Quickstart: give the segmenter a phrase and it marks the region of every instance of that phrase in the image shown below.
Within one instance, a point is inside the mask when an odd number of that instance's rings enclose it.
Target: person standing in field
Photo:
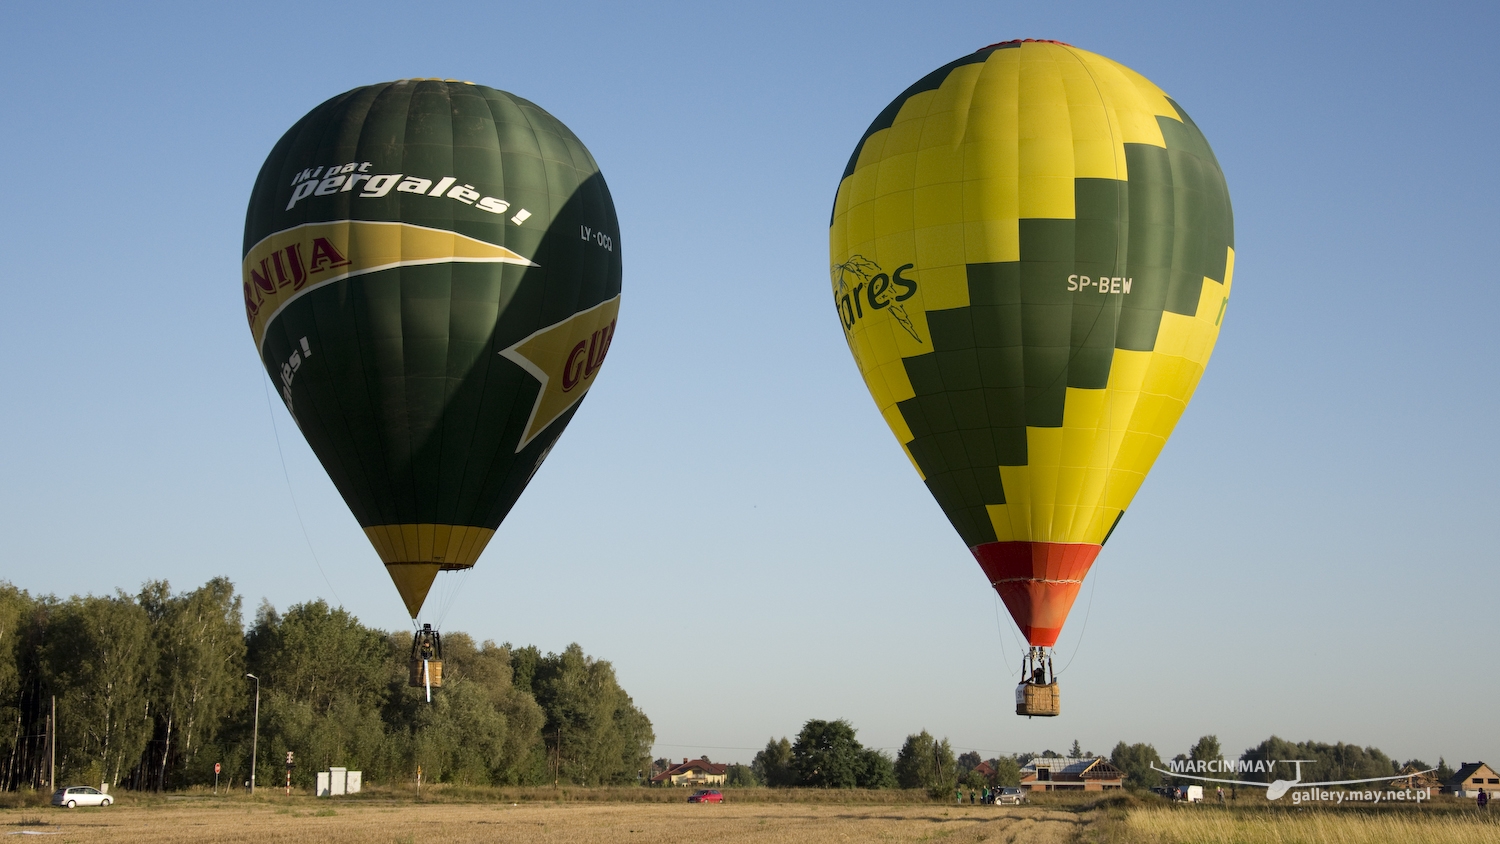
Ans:
[[[1217,801],[1220,805],[1225,803],[1225,794],[1224,790],[1221,786],[1217,788]]]
[[[961,788],[955,790],[956,803],[961,805],[963,797]]]
[[[1477,799],[1477,805],[1479,809],[1487,810],[1489,800],[1489,796],[1482,787],[1478,792]]]

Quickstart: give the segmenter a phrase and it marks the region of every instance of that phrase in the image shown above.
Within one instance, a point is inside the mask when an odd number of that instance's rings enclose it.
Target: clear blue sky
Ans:
[[[6,4],[1,224],[0,576],[36,593],[133,591],[159,577],[182,589],[227,574],[254,606],[328,598],[372,625],[399,629],[407,618],[376,556],[280,405],[269,401],[238,298],[244,204],[261,161],[282,132],[319,101],[358,85],[415,75],[464,78],[526,96],[568,123],[599,160],[618,205],[626,279],[618,336],[592,395],[462,588],[447,588],[446,628],[557,651],[573,641],[609,661],[656,726],[658,755],[740,759],[811,717],[851,719],[865,743],[890,747],[924,726],[964,750],[1013,751],[1147,741],[1169,756],[1212,732],[1234,753],[1269,736],[1373,744],[1402,759],[1500,760],[1496,523],[1499,510],[1495,316],[1500,307],[1497,156],[1500,15],[1489,5],[890,3],[811,4],[68,4]],[[866,125],[905,86],[939,65],[991,42],[1019,37],[1061,39],[1136,68],[1183,104],[1212,142],[1229,181],[1236,217],[1236,286],[1217,351],[1192,405],[1086,584],[1062,640],[1064,717],[1028,721],[1009,715],[1019,644],[982,575],[885,428],[852,363],[827,293],[827,218],[841,169]]]

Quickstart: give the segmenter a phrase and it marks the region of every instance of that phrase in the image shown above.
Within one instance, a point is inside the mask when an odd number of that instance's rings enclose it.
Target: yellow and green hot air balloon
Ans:
[[[1203,135],[1181,107],[1145,77],[1114,61],[1060,42],[1025,40],[994,44],[931,72],[896,98],[864,132],[839,182],[830,228],[832,295],[849,347],[881,414],[1032,646],[1026,669],[1032,685],[1054,688],[1049,655],[1087,572],[1124,513],[1189,401],[1213,349],[1230,294],[1234,258],[1231,207],[1223,174]],[[1057,704],[1020,707],[1018,712],[1055,715]]]
[[[382,560],[414,619],[439,571],[472,567],[592,385],[613,340],[621,286],[620,238],[614,205],[596,162],[574,133],[540,107],[512,94],[457,80],[409,79],[357,88],[320,104],[285,133],[261,168],[247,211],[242,270],[244,305],[254,344],[288,409]]]

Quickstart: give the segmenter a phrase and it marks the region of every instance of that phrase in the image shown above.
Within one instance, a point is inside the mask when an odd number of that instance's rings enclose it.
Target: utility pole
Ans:
[[[56,720],[55,706],[56,698],[54,694],[51,698],[51,706],[48,731],[49,735],[49,790],[55,791]]]
[[[254,795],[256,780],[256,766],[258,750],[258,715],[259,693],[259,678],[255,675],[247,673],[246,677],[255,680],[255,694],[254,713],[250,786],[250,795]]]

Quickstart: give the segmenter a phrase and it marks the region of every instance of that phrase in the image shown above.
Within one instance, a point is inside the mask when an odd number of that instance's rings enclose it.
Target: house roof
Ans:
[[[986,761],[981,761],[973,770],[986,777],[993,775],[994,771],[993,767]]]
[[[1457,771],[1447,784],[1449,788],[1457,789],[1461,789],[1475,773],[1482,769],[1490,770],[1492,774],[1494,769],[1482,762],[1472,763],[1464,763]]]
[[[1424,769],[1408,763],[1402,767],[1399,773],[1400,776],[1416,781],[1431,783],[1438,783],[1434,769]]]
[[[1066,758],[1062,757],[1038,757],[1029,761],[1021,770],[1023,776],[1034,775],[1039,767],[1047,767],[1053,776],[1061,775],[1067,777],[1090,778],[1088,779],[1103,778],[1109,779],[1123,777],[1123,773],[1112,765],[1103,757]]]
[[[663,772],[651,778],[651,782],[669,782],[672,777],[681,776],[695,770],[710,775],[719,776],[727,774],[728,764],[712,763],[706,756],[699,759],[684,759],[682,763],[673,765]]]

